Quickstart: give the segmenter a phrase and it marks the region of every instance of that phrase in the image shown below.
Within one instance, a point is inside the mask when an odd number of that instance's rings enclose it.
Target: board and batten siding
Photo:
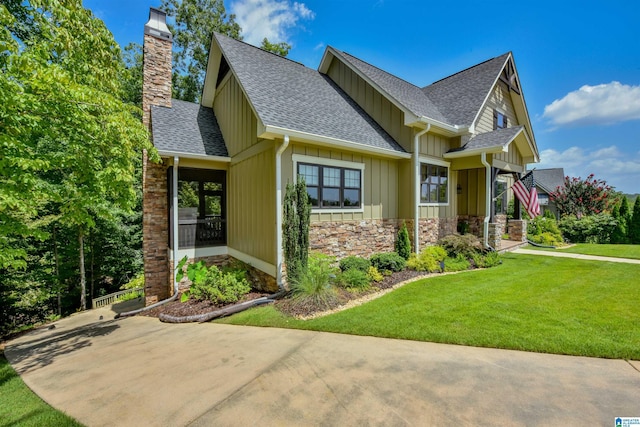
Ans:
[[[485,216],[486,200],[486,195],[485,178],[486,172],[484,168],[461,170],[457,172],[457,184],[461,184],[462,194],[456,196],[458,215]]]
[[[270,148],[238,163],[232,163],[230,167],[228,190],[228,246],[238,251],[251,256],[272,265],[276,265],[276,232],[274,228],[276,222],[275,213],[276,209],[275,202],[276,187],[275,182],[275,148]]]
[[[508,152],[497,153],[493,154],[493,159],[502,161],[508,163],[512,165],[524,166],[524,160],[515,143],[511,143],[509,146]]]
[[[282,165],[283,187],[288,182],[294,182],[295,176],[293,154],[325,159],[336,160],[364,164],[363,183],[363,208],[361,212],[335,212],[325,213],[320,209],[314,210],[311,215],[311,222],[324,221],[342,221],[376,219],[393,219],[398,218],[398,161],[391,159],[380,158],[357,153],[346,152],[293,143],[282,155]],[[314,163],[311,158],[309,163]]]
[[[449,168],[448,195],[448,203],[443,205],[432,205],[420,206],[419,214],[421,218],[454,218],[457,214],[457,199],[456,195],[457,177],[457,172]],[[429,163],[429,159],[433,159],[432,164],[442,164],[443,156],[451,147],[451,143],[450,138],[432,133],[428,133],[420,137],[419,154],[420,152],[421,163]],[[411,188],[408,183],[406,188]]]
[[[229,154],[232,157],[245,150],[257,143],[257,119],[252,109],[234,75],[230,73],[230,77],[227,78],[218,89],[214,102],[213,107],[214,112],[222,132]]]
[[[493,114],[494,108],[506,115],[508,122],[508,127],[516,126],[519,124],[517,118],[511,98],[510,92],[502,83],[498,82],[493,90],[481,112],[475,127],[477,134],[493,131]]]
[[[412,151],[412,133],[410,128],[404,125],[404,119],[403,112],[346,65],[336,58],[334,58],[327,72],[328,76],[343,90],[369,115],[395,140],[407,151]]]

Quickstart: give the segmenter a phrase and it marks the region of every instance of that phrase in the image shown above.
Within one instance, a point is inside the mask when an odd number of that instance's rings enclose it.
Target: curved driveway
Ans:
[[[40,329],[8,343],[5,354],[26,383],[48,403],[90,426],[333,425],[511,425],[614,425],[615,416],[640,416],[640,362],[552,355],[302,331],[209,324],[164,324],[153,318],[141,317],[112,320],[114,313],[104,308],[57,321],[54,329]]]

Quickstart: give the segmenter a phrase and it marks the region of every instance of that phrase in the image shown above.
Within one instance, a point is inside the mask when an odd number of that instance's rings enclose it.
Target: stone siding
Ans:
[[[321,252],[339,259],[352,255],[368,257],[375,253],[384,252],[391,252],[395,250],[395,241],[399,229],[404,221],[409,232],[410,239],[413,243],[413,220],[386,219],[384,220],[364,220],[333,222],[313,222],[310,227],[310,250]],[[429,218],[420,220],[420,247],[436,244],[441,237],[455,233],[456,219],[449,219]]]
[[[167,200],[167,187],[166,166],[148,161],[146,150],[143,154],[143,252],[145,284],[146,305],[152,304],[170,296],[172,283],[169,272],[168,241],[169,226],[167,216],[168,209]]]
[[[163,40],[147,34],[144,35],[143,56],[143,90],[142,97],[143,119],[143,123],[148,129],[150,122],[150,109],[152,105],[171,107],[172,79],[172,42],[168,40]]]
[[[523,242],[527,242],[527,224],[526,220],[508,220],[508,231],[510,240]]]
[[[505,224],[500,222],[496,222],[494,223],[489,223],[488,240],[488,245],[492,247],[494,250],[498,251],[501,249],[502,235],[504,234],[504,230]]]

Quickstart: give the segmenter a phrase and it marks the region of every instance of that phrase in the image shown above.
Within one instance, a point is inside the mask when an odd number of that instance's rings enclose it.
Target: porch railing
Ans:
[[[179,248],[201,247],[210,246],[222,245],[226,243],[226,220],[221,218],[208,218],[204,219],[183,219],[179,220]]]
[[[126,295],[133,294],[137,293],[141,295],[143,294],[144,290],[143,288],[135,288],[133,289],[128,289],[109,294],[98,298],[92,299],[92,308],[98,308],[112,304],[116,302],[122,298]]]

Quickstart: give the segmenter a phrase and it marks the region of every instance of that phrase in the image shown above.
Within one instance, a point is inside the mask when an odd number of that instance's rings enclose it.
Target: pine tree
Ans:
[[[308,196],[305,183],[303,178],[299,177],[296,184],[287,184],[284,200],[283,213],[283,246],[287,275],[287,280],[290,284],[296,282],[302,273],[306,270],[307,266],[309,249],[309,227],[311,207],[308,200]]]
[[[404,221],[402,226],[398,232],[397,238],[395,244],[395,252],[403,258],[407,260],[409,259],[411,252],[411,245],[407,228]]]
[[[620,209],[617,204],[612,211],[612,216],[617,224],[613,231],[611,235],[611,243],[618,244],[628,243],[627,232],[627,223],[624,217],[620,216]]]
[[[632,244],[640,244],[640,196],[635,201],[633,209],[633,213],[631,219],[629,223],[628,232],[629,239]]]

